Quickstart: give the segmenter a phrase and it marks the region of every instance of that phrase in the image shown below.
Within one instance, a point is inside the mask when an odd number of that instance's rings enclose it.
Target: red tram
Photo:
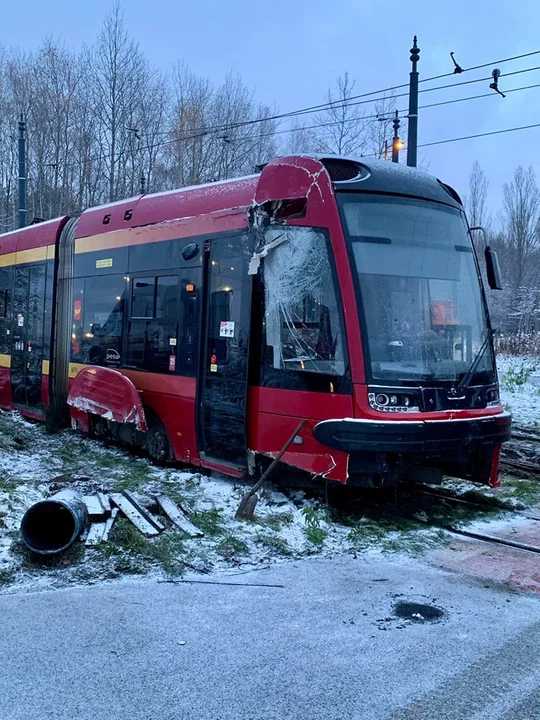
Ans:
[[[139,445],[157,460],[174,460],[242,477],[260,456],[275,457],[301,419],[308,420],[282,460],[289,465],[329,480],[372,486],[391,484],[403,477],[437,483],[443,473],[496,485],[500,445],[510,437],[510,418],[500,404],[491,331],[479,266],[459,196],[453,189],[426,173],[389,163],[333,157],[298,156],[275,159],[254,176],[125,200],[85,211],[79,218],[59,218],[0,236],[0,406],[42,420],[69,407],[72,427]],[[487,251],[489,284],[497,286],[495,257]]]

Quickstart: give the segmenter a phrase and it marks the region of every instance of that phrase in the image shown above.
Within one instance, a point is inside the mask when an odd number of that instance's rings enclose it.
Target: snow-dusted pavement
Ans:
[[[46,719],[77,720],[169,720],[378,719],[529,719],[538,717],[539,689],[540,597],[440,570],[410,558],[348,557],[336,559],[304,559],[233,577],[214,576],[211,580],[284,586],[276,587],[187,584],[162,584],[150,579],[52,591],[0,596],[1,633],[0,638],[0,717],[4,720]],[[405,622],[392,615],[395,602],[402,600],[433,604],[446,611],[445,619],[437,623]]]

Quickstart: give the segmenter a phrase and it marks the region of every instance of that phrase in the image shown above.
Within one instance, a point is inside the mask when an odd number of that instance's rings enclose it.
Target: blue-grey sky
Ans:
[[[450,50],[464,68],[540,49],[540,3],[536,0],[516,0],[504,3],[496,0],[433,0],[370,2],[356,0],[161,0],[123,0],[127,29],[155,65],[165,70],[183,58],[192,70],[220,83],[228,70],[238,71],[260,100],[285,111],[323,102],[328,88],[344,70],[357,80],[356,92],[360,93],[408,81],[410,45],[413,33],[419,35],[421,78],[451,71]],[[532,164],[540,177],[540,128],[427,148],[420,153],[432,172],[466,195],[469,170],[477,158],[490,180],[490,207],[495,215],[501,206],[501,184],[509,178],[518,164]],[[60,37],[73,48],[93,41],[114,1],[106,0],[78,3],[71,0],[28,0],[3,4],[0,43],[30,50],[37,48],[45,35]],[[539,88],[510,94],[505,100],[498,96],[421,111],[419,125],[419,143],[540,122]],[[540,70],[505,78],[504,73],[540,65],[539,55],[501,66],[500,89],[540,83]],[[488,82],[449,90],[421,94],[421,104],[488,92]],[[435,84],[462,81],[489,75],[492,68],[442,80]],[[407,107],[405,98],[397,101],[399,109]]]

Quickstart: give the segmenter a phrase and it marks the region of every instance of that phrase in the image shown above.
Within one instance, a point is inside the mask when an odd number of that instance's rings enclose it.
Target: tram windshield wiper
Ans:
[[[479,364],[491,340],[493,331],[488,329],[484,340],[465,374],[463,376],[457,385],[450,390],[452,396],[459,396],[468,387]]]

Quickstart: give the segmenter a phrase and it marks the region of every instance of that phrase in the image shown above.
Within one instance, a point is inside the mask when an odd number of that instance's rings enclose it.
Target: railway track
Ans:
[[[413,486],[408,489],[419,494],[429,496],[450,503],[484,510],[495,509],[503,510],[528,520],[540,521],[540,516],[531,511],[508,508],[502,503],[493,502],[487,499],[483,502],[459,498],[431,488]],[[540,546],[520,541],[461,528],[451,524],[439,526],[453,535],[470,538],[494,545],[503,546],[535,554],[540,555]],[[414,519],[423,524],[432,525],[429,519],[425,520],[414,514]]]

